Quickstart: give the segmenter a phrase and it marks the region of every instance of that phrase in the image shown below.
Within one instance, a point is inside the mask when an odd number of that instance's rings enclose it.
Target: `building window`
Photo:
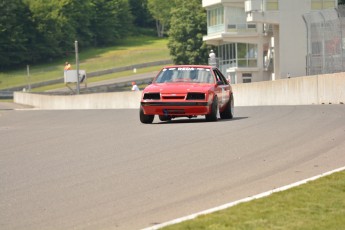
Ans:
[[[242,75],[243,83],[251,83],[252,81],[252,73],[243,73]]]
[[[228,43],[230,44],[226,44],[218,46],[217,52],[216,52],[219,59],[219,67],[224,74],[228,68],[241,67],[254,67],[254,68],[258,66],[257,62],[257,58],[258,48],[257,44],[237,43]]]
[[[275,11],[279,10],[279,4],[278,0],[266,0],[266,10],[269,11]]]
[[[257,46],[256,44],[238,43],[237,46],[237,59],[238,67],[257,67]]]
[[[219,67],[222,72],[225,73],[228,68],[236,67],[237,66],[236,53],[236,43],[230,43],[226,44],[218,46],[217,53],[218,58],[219,56]]]
[[[220,7],[214,8],[207,11],[208,21],[208,26],[212,26],[223,25],[224,23],[224,9],[221,5]]]
[[[336,0],[311,0],[311,9],[314,10],[318,10],[334,8],[336,7]]]
[[[224,20],[224,9],[223,5],[218,7],[207,10],[207,23],[208,27],[207,28],[207,32],[208,34],[212,34],[221,32],[225,31]]]

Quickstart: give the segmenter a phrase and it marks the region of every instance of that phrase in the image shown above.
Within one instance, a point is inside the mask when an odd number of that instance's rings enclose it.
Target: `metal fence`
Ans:
[[[307,30],[307,47],[306,68],[307,75],[313,75],[330,73],[345,72],[345,6],[341,5],[336,9],[330,9],[312,12],[303,15]]]

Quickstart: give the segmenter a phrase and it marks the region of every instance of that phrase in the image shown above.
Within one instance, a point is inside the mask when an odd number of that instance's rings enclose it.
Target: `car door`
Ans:
[[[225,78],[219,70],[215,68],[213,71],[217,81],[216,92],[218,98],[219,106],[222,107],[227,103],[230,98],[230,86],[226,79]]]

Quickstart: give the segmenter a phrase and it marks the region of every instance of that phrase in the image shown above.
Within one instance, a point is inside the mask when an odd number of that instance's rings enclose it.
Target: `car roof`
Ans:
[[[206,65],[167,65],[169,66],[164,66],[164,68],[182,68],[180,67],[185,68],[206,68],[213,69],[217,67]]]

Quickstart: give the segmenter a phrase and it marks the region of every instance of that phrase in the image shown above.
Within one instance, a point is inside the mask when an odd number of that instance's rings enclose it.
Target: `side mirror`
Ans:
[[[221,81],[217,81],[217,85],[223,85],[223,82]]]

